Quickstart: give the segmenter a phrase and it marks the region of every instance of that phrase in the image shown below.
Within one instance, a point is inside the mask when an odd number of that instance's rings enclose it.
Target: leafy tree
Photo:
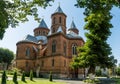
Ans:
[[[30,74],[30,80],[33,81],[33,71],[31,69]]]
[[[4,71],[2,75],[2,77],[1,84],[6,84],[6,80],[7,76],[6,75],[6,71]]]
[[[85,35],[87,39],[85,45],[83,47],[79,48],[78,49],[79,52],[78,57],[74,58],[72,65],[73,68],[80,67],[89,67],[88,73],[92,73],[95,74],[95,68],[96,66],[105,67],[111,67],[112,65],[112,61],[109,56],[110,54],[111,56],[111,49],[109,45],[106,41],[107,41],[107,39],[111,34],[110,30],[113,26],[110,22],[110,21],[112,18],[111,12],[110,12],[114,5],[115,6],[119,6],[119,5],[118,1],[114,0],[77,0],[77,2],[76,6],[78,7],[85,8],[84,14],[86,17],[84,19],[86,23],[84,27],[85,31],[86,29],[87,31],[85,34]]]
[[[26,81],[25,78],[25,72],[23,71],[21,79],[21,81],[25,82]]]
[[[120,67],[117,67],[116,69],[116,73],[119,77],[120,75]]]
[[[17,72],[15,70],[13,77],[13,82],[16,83],[17,83]]]
[[[8,67],[11,63],[11,62],[14,58],[14,53],[8,49],[2,48],[0,48],[0,63],[6,64],[5,63],[7,64],[7,69]]]
[[[27,17],[28,15],[33,16],[34,16],[34,19],[38,21],[39,21],[39,20],[37,12],[37,8],[38,6],[41,7],[45,8],[46,6],[50,5],[49,2],[54,0],[0,0],[0,39],[2,39],[5,32],[5,28],[6,30],[9,26],[14,27],[20,23],[18,22],[24,22],[28,21],[28,17]]]
[[[50,72],[49,79],[49,81],[53,81],[52,76],[52,72]]]

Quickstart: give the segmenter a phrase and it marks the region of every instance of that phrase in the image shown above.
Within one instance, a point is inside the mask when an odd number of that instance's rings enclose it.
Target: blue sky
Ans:
[[[49,28],[51,27],[51,14],[54,13],[54,12],[58,6],[59,1],[60,3],[60,5],[63,11],[67,16],[67,29],[69,28],[72,21],[72,18],[74,18],[74,21],[76,26],[79,30],[79,34],[85,41],[86,39],[84,35],[85,31],[83,28],[85,23],[84,22],[84,18],[85,16],[83,14],[84,9],[80,8],[76,8],[74,5],[76,2],[76,0],[70,0],[68,3],[68,0],[54,0],[56,1],[52,3],[51,2],[52,6],[46,8],[46,9],[41,8],[37,9],[39,10],[39,17],[44,17],[44,19],[46,23]],[[12,28],[10,27],[7,29],[3,39],[1,40],[0,41],[0,47],[2,47],[7,48],[11,50],[15,53],[16,53],[16,43],[21,40],[28,34],[34,35],[33,34],[33,29],[37,27],[38,27],[39,23],[35,21],[34,21],[33,17],[30,16],[29,19],[29,21],[25,23],[20,23],[16,28]],[[109,43],[111,48],[112,48],[112,52],[115,57],[118,61],[119,64],[120,62],[120,35],[119,31],[120,33],[120,17],[119,19],[120,15],[120,9],[119,9],[115,7],[114,7],[111,12],[113,16],[113,20],[112,18],[111,23],[112,23],[114,27],[111,30],[112,33],[110,37],[109,37],[107,42]]]

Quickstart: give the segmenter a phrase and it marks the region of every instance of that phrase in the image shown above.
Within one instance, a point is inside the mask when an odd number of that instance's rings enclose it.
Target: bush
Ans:
[[[30,74],[30,80],[33,81],[33,71],[31,69]]]
[[[2,77],[1,84],[6,84],[6,78],[7,80],[6,71],[4,71],[2,75]]]
[[[120,75],[120,68],[119,66],[116,70],[116,73],[119,77]]]
[[[102,74],[100,73],[102,73],[100,69],[95,71],[96,76],[101,76]]]
[[[17,83],[17,72],[15,70],[13,77],[13,82],[16,83]]]
[[[23,71],[21,79],[21,81],[25,82],[25,75],[24,71]]]
[[[49,79],[49,81],[53,81],[52,78],[52,72],[50,72]]]

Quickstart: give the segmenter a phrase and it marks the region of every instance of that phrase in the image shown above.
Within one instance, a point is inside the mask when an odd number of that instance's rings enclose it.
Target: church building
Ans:
[[[33,30],[34,34],[34,36],[28,34],[24,39],[17,42],[16,44],[17,48],[16,55],[16,68],[20,69],[21,71],[30,72],[30,70],[32,70],[37,73],[37,76],[49,77],[50,70],[51,72],[52,70],[53,77],[58,78],[77,78],[79,77],[84,73],[82,69],[77,69],[73,70],[70,66],[71,61],[72,63],[72,58],[78,55],[77,48],[78,47],[80,47],[84,45],[84,41],[82,37],[80,36],[79,35],[79,31],[74,22],[75,21],[71,21],[71,24],[69,28],[66,27],[66,20],[67,16],[62,10],[60,6],[58,6],[58,7],[55,11],[51,16],[51,27],[49,28],[45,22],[44,19],[41,19],[41,21],[38,27],[37,27]]]

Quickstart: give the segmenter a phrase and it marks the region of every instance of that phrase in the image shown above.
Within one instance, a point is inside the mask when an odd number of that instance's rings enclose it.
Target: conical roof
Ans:
[[[62,27],[60,25],[57,31],[58,32],[63,32]]]
[[[60,4],[57,9],[56,9],[54,13],[63,13],[62,8],[61,10]]]
[[[75,24],[73,20],[70,27],[70,29],[77,29]]]
[[[43,18],[40,23],[39,27],[46,28],[48,28]]]

